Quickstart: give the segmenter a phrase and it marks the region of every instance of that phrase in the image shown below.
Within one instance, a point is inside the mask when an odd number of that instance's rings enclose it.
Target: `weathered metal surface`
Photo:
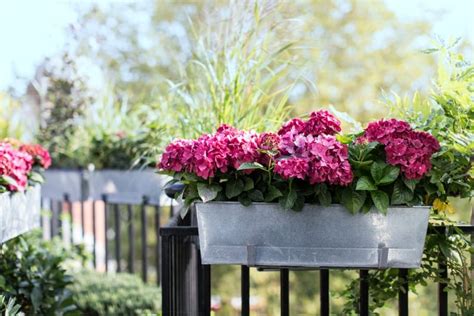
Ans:
[[[10,193],[4,193],[0,194],[0,244],[15,237],[40,226],[41,202],[41,188],[38,184],[37,186],[30,188],[24,192]]]
[[[209,203],[197,203],[196,208],[202,259],[203,264],[237,264],[253,266],[272,266],[330,268],[419,268],[426,235],[429,216],[429,207],[390,207],[386,216],[374,211],[365,214],[351,215],[341,204],[325,207],[317,205],[306,205],[301,212],[285,211],[278,204],[262,203],[254,203],[247,208],[236,202],[213,202]]]

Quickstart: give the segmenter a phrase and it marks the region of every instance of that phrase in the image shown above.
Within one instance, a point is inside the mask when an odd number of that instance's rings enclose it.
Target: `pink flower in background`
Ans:
[[[296,178],[303,180],[305,179],[308,173],[309,166],[309,162],[307,158],[302,158],[292,157],[292,158],[277,160],[274,169],[274,173],[280,175],[283,179]]]
[[[341,125],[340,121],[329,112],[325,110],[319,110],[321,111],[312,112],[308,120],[305,124],[305,134],[308,135],[318,136],[323,134],[332,135],[339,133],[341,130]]]
[[[161,169],[170,171],[181,172],[185,171],[190,172],[191,163],[193,158],[194,141],[190,140],[179,139],[170,143],[166,148],[162,156],[160,161],[156,166]]]
[[[431,135],[425,132],[413,130],[407,122],[394,119],[382,120],[368,124],[364,134],[361,138],[365,141],[377,141],[385,146],[386,160],[388,164],[399,166],[402,172],[407,179],[419,179],[431,170],[431,156],[440,149],[439,142]]]
[[[17,183],[8,185],[8,189],[11,191],[23,191],[26,187],[28,183],[28,174],[31,170],[33,163],[33,158],[28,153],[19,151],[19,150],[13,148],[10,144],[6,143],[0,143],[0,175],[4,175],[10,177]]]
[[[287,122],[282,126],[278,132],[278,135],[283,135],[289,133],[287,132],[291,132],[295,134],[300,134],[305,132],[306,126],[305,122],[298,118],[294,118]]]
[[[40,166],[45,169],[49,168],[52,162],[51,158],[49,153],[45,148],[38,144],[25,144],[20,146],[20,151],[28,153],[34,160],[34,165],[38,164]]]

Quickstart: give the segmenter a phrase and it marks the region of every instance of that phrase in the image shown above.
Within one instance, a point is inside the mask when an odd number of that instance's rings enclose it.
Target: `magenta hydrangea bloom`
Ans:
[[[312,112],[309,119],[305,124],[305,134],[308,135],[318,136],[323,134],[330,135],[335,135],[341,131],[341,124],[339,120],[329,112],[325,110],[319,110],[321,111]]]
[[[299,134],[304,133],[305,129],[306,129],[306,125],[304,121],[298,118],[294,118],[283,124],[283,125],[278,132],[278,135],[284,135],[288,133],[289,132],[291,132],[295,134]]]
[[[410,125],[406,122],[394,119],[382,120],[376,122],[370,123],[366,129],[362,139],[369,142],[376,141],[385,146],[386,160],[388,164],[399,166],[402,172],[407,179],[420,179],[430,171],[432,166],[430,161],[432,155],[440,149],[439,142],[431,135],[425,132],[413,130]]]
[[[311,155],[311,159],[309,175],[309,180],[311,184],[320,183],[329,183],[329,184],[345,186],[350,184],[353,180],[353,173],[348,158],[348,149],[346,145],[340,143],[334,136],[328,135],[320,135],[308,144],[308,150]]]
[[[291,157],[292,158],[277,160],[274,169],[274,173],[280,175],[283,179],[296,178],[303,180],[305,179],[308,173],[309,167],[309,160],[305,158]]]
[[[28,183],[28,174],[31,170],[33,163],[33,157],[27,153],[18,150],[13,148],[10,144],[6,143],[0,143],[0,175],[4,175],[9,177],[15,180],[16,184],[11,184],[7,186],[10,191],[23,191],[26,187]]]
[[[35,166],[37,164],[41,167],[45,169],[49,168],[52,162],[52,160],[49,153],[45,148],[38,144],[25,144],[20,146],[20,151],[28,153],[29,155],[33,157]]]
[[[194,141],[190,140],[179,139],[170,143],[166,148],[162,156],[160,161],[157,165],[158,168],[169,171],[182,172],[186,171],[190,173],[193,157]]]
[[[266,132],[259,135],[258,143],[260,149],[268,151],[276,151],[278,150],[281,139],[279,135],[271,132]]]

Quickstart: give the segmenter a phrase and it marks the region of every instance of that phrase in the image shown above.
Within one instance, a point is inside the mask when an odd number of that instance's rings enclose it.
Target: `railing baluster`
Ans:
[[[105,258],[105,271],[108,272],[108,240],[107,235],[108,227],[107,220],[108,214],[108,210],[107,195],[103,194],[105,195],[102,195],[102,199],[104,203],[104,238]]]
[[[439,310],[438,315],[441,316],[447,316],[448,314],[448,300],[447,285],[445,282],[441,282],[439,283],[438,284],[438,298]],[[442,279],[446,279],[448,276],[448,272],[446,263],[445,259],[441,254],[438,263],[439,275]]]
[[[159,243],[160,243],[159,233],[160,227],[160,211],[159,204],[155,206],[155,233],[156,237],[155,254],[156,277],[156,281],[158,286],[160,285],[160,268],[159,268],[161,260],[159,259],[161,258],[160,247]]]
[[[280,305],[281,311],[281,315],[284,316],[288,316],[289,314],[289,270],[287,269],[280,269],[280,291],[281,307]]]
[[[54,207],[54,204],[52,199],[50,199],[49,203],[50,213],[51,211],[50,226],[50,237],[51,239],[54,238],[55,234],[55,230],[56,222],[55,218],[56,218]]]
[[[408,316],[409,312],[408,293],[408,270],[406,269],[399,269],[399,278],[401,285],[398,295],[399,303],[399,316]]]
[[[128,204],[127,206],[128,220],[128,229],[129,249],[128,272],[129,271],[130,273],[134,273],[134,261],[135,253],[134,224],[132,209],[132,205]]]
[[[144,282],[147,282],[147,267],[148,269],[147,262],[147,226],[146,209],[148,202],[148,197],[144,196],[142,201],[141,210],[141,228],[142,256],[142,278]]]
[[[70,194],[66,193],[64,195],[64,201],[67,207],[67,211],[69,216],[69,222],[70,230],[69,228],[70,234],[70,240],[71,246],[74,242],[73,235],[73,219],[72,204],[70,200],[69,195]]]
[[[96,255],[97,241],[96,222],[96,201],[94,200],[92,200],[92,223],[93,243],[93,264],[94,268],[97,268],[97,259]]]
[[[166,235],[161,237],[161,244],[162,248],[163,260],[161,267],[162,271],[161,276],[162,274],[162,310],[163,316],[171,316],[170,309],[171,305],[170,303],[171,283],[172,273],[171,268],[172,262],[172,258],[170,250],[170,236]]]
[[[241,269],[241,309],[242,307],[241,315],[244,316],[248,316],[250,311],[250,298],[249,300],[250,292],[250,271],[248,266],[243,266],[242,264]]]
[[[116,266],[116,270],[117,272],[121,272],[121,265],[120,261],[121,257],[121,234],[120,215],[120,211],[119,204],[114,204],[114,208],[115,226],[115,248]]]
[[[201,307],[201,313],[198,315],[210,315],[211,309],[211,266],[209,265],[202,265],[201,263],[200,267],[201,273],[201,282],[202,286],[200,290],[201,294],[202,294],[200,302],[202,304]]]
[[[56,217],[57,225],[57,233],[56,235],[62,238],[63,237],[62,224],[63,205],[64,202],[62,200],[58,200],[60,201],[57,201],[57,219]]]
[[[369,291],[368,274],[368,270],[361,270],[359,271],[360,279],[360,314],[362,316],[368,316],[369,314]]]
[[[330,309],[329,292],[329,270],[327,269],[321,269],[320,272],[320,315],[323,316],[329,316]]]

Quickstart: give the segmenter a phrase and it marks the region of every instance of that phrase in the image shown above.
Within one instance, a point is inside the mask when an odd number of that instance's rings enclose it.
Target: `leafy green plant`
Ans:
[[[213,23],[203,23],[204,26],[194,25],[193,31],[194,39],[192,58],[186,65],[182,72],[182,78],[176,82],[170,82],[169,93],[158,102],[161,119],[166,121],[168,128],[167,132],[174,137],[190,138],[213,131],[215,127],[223,123],[230,124],[238,128],[261,130],[275,129],[285,118],[290,110],[287,106],[288,92],[292,84],[282,84],[283,79],[287,76],[291,60],[290,49],[293,43],[275,39],[274,29],[281,27],[272,20],[273,16],[278,14],[273,8],[242,2],[229,7],[229,18],[223,20],[215,16],[210,16],[220,21],[217,29]]]
[[[90,315],[146,315],[157,314],[161,308],[161,292],[158,288],[145,284],[136,276],[128,274],[106,274],[90,271],[83,271],[75,274],[75,282],[68,287],[72,291],[73,299],[81,314]]]
[[[472,96],[474,84],[474,67],[464,60],[463,56],[455,53],[444,44],[437,48],[429,52],[440,52],[439,76],[431,99],[424,99],[418,93],[410,100],[397,97],[390,103],[393,113],[411,123],[418,128],[429,132],[436,136],[441,145],[441,150],[433,155],[432,160],[433,167],[428,177],[420,185],[426,190],[421,197],[426,204],[433,204],[434,209],[430,221],[430,227],[447,226],[446,231],[427,236],[421,269],[410,271],[408,277],[410,290],[414,292],[418,285],[426,285],[428,280],[445,283],[449,291],[454,293],[457,310],[450,315],[472,315],[474,311],[473,291],[471,274],[472,268],[468,255],[474,252],[470,238],[454,227],[455,223],[445,214],[455,210],[450,203],[450,197],[472,198],[474,183],[472,166],[474,145],[474,100]],[[375,315],[377,309],[383,307],[387,301],[396,297],[400,285],[394,277],[398,271],[389,269],[384,271],[369,271],[371,310]],[[345,313],[357,312],[358,308],[357,282],[353,281],[342,294],[347,300]],[[437,265],[438,261],[444,261],[448,269],[448,277],[441,278]]]
[[[62,246],[60,241],[47,242],[42,240],[39,234],[33,233],[16,238],[1,245],[0,252],[0,290],[6,299],[14,299],[21,307],[22,312],[28,315],[61,315],[75,309],[70,292],[66,287],[72,283],[72,276],[67,274],[64,265],[65,260],[71,257],[71,252]]]
[[[17,304],[15,298],[11,298],[7,300],[6,299],[3,295],[0,295],[0,313],[5,316],[15,316],[20,314],[20,312],[21,306]]]

